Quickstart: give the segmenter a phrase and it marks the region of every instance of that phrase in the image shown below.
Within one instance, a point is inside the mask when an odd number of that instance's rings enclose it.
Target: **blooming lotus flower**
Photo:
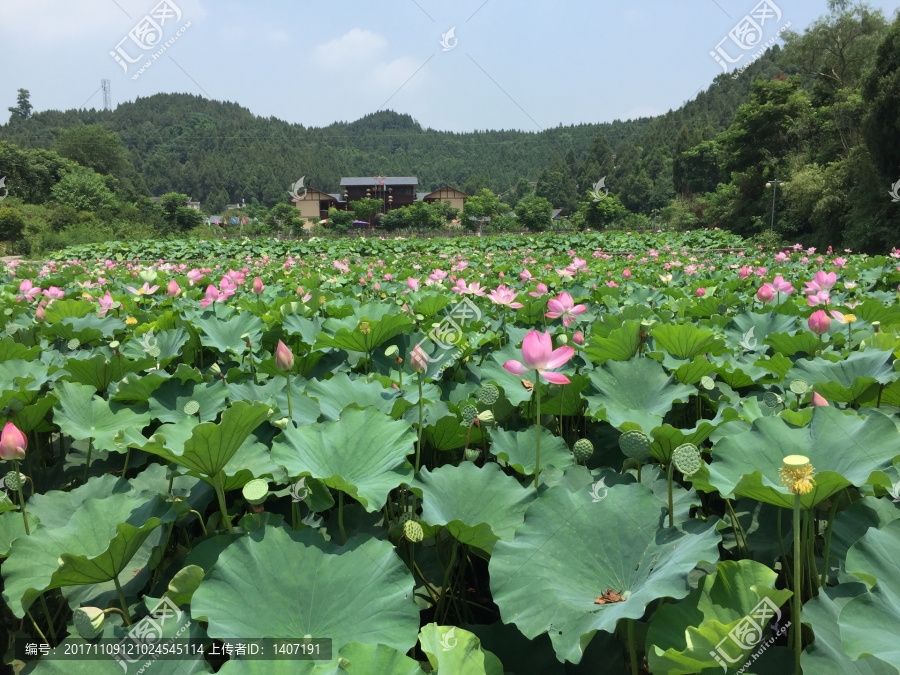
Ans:
[[[42,289],[38,286],[34,286],[30,280],[23,280],[20,284],[19,291],[28,302],[33,302],[35,298],[42,293]],[[21,301],[21,297],[16,300]]]
[[[51,286],[49,289],[43,290],[43,295],[47,298],[51,300],[56,300],[64,298],[65,294],[61,289],[55,286]]]
[[[443,271],[440,269],[436,269],[429,275],[429,279],[436,282],[440,282],[448,276],[448,273]]]
[[[219,292],[219,291],[214,285],[208,285],[205,294],[205,298],[200,302],[200,306],[204,308],[216,302],[223,302],[227,296]]]
[[[826,399],[816,392],[813,392],[812,398],[809,406],[816,407],[827,407],[830,405]]]
[[[278,369],[284,371],[289,371],[293,368],[294,362],[294,356],[290,349],[279,339],[275,354],[275,364]]]
[[[813,281],[804,283],[806,287],[805,292],[808,293],[815,293],[821,291],[828,291],[836,284],[837,276],[835,272],[827,273],[821,270],[815,274]]]
[[[780,252],[775,255],[775,261],[781,263],[788,259],[789,256],[784,252]]]
[[[757,293],[757,299],[764,303],[768,303],[775,299],[776,293],[774,286],[770,283],[764,283],[759,289]]]
[[[787,295],[792,294],[795,290],[793,286],[780,275],[777,275],[772,283],[772,285],[777,293],[783,293]]]
[[[419,344],[416,344],[410,354],[410,366],[414,373],[423,373],[427,368],[429,359]]]
[[[661,281],[665,283],[668,283],[672,281],[673,275],[671,274],[668,274],[664,275],[658,275]]]
[[[748,278],[752,271],[746,266],[742,266],[739,271],[738,275],[741,280]]]
[[[858,282],[849,281],[845,281],[844,284],[845,289],[850,290],[854,289],[858,286]]]
[[[545,316],[552,319],[562,318],[564,326],[568,328],[573,323],[576,321],[575,317],[587,311],[587,307],[582,304],[575,305],[572,296],[567,293],[562,292],[556,298],[548,300],[548,307],[551,311],[546,313]]]
[[[196,283],[203,279],[204,275],[202,272],[196,269],[192,269],[186,275],[189,281],[190,286],[192,286]]]
[[[504,285],[500,285],[498,288],[490,292],[489,297],[493,304],[507,306],[514,309],[518,309],[524,307],[523,303],[514,302],[518,294],[511,289]]]
[[[177,297],[181,292],[181,290],[175,279],[171,279],[167,286],[167,296],[171,298]]]
[[[613,288],[617,288],[620,286],[614,281],[610,280],[605,284],[609,287]]]
[[[151,295],[159,289],[158,285],[151,286],[146,281],[140,289],[130,286],[126,286],[126,290],[130,292],[135,295],[141,296],[146,295]]]
[[[549,332],[530,331],[525,337],[522,347],[522,355],[524,363],[514,360],[510,360],[503,364],[503,368],[509,372],[521,377],[532,371],[537,371],[540,378],[549,383],[558,384],[569,384],[570,380],[565,375],[551,371],[564,365],[574,356],[574,348],[566,346],[560,347],[554,350],[552,346],[552,340]]]
[[[420,285],[419,279],[411,277],[407,278],[407,285],[410,291],[417,292],[419,289],[419,283]]]
[[[841,257],[839,257],[834,259],[833,263],[836,267],[841,268],[847,267],[848,265],[847,261]]]
[[[808,306],[816,306],[820,304],[829,304],[830,300],[830,293],[826,290],[822,290],[815,293],[813,293],[807,296]]]
[[[0,459],[5,460],[16,460],[24,458],[27,445],[27,437],[11,422],[7,422],[0,434]]]
[[[252,292],[257,295],[261,295],[263,292],[265,287],[260,277],[256,277],[253,282],[252,288]]]
[[[757,276],[761,277],[765,276],[767,272],[767,268],[765,267],[758,267],[754,272]]]
[[[537,285],[537,290],[529,293],[530,296],[535,297],[540,297],[549,293],[548,287],[544,283],[540,282]]]
[[[532,276],[528,269],[523,269],[523,270],[519,275],[520,280],[524,282],[528,282],[527,281],[532,278]]]
[[[107,290],[104,296],[100,297],[98,301],[102,310],[97,314],[102,318],[108,311],[113,308],[115,302],[109,291]]]
[[[818,310],[811,315],[808,320],[808,326],[812,332],[820,336],[828,331],[831,325],[831,320],[827,314],[822,310]]]

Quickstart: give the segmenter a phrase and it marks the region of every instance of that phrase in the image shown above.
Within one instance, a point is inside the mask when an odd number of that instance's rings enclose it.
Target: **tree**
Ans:
[[[188,195],[173,192],[163,195],[160,199],[160,206],[162,210],[166,229],[173,232],[185,232],[199,226],[203,221],[203,217],[200,212],[186,206],[189,200]]]
[[[354,218],[354,213],[350,211],[339,210],[331,207],[328,212],[328,218],[327,229],[336,234],[344,234],[348,232],[352,226]]]
[[[229,202],[230,198],[228,193],[223,187],[216,192],[212,193],[206,198],[205,209],[210,215],[217,215],[223,211]]]
[[[550,227],[552,220],[553,205],[543,197],[531,196],[520,201],[515,210],[516,216],[521,226],[530,231],[543,231]]]
[[[568,165],[561,160],[557,160],[541,173],[537,182],[535,194],[548,200],[555,207],[573,211],[577,202],[577,185],[574,176],[570,173]]]
[[[900,178],[900,91],[900,15],[898,15],[886,37],[878,48],[876,61],[874,66],[867,76],[863,86],[863,98],[870,105],[863,126],[866,144],[877,166],[884,176],[894,181]]]
[[[26,224],[24,217],[17,209],[9,207],[0,208],[0,241],[15,241],[19,239]]]
[[[586,195],[587,201],[580,202],[577,220],[585,227],[597,230],[608,228],[626,216],[629,212],[621,202],[617,195],[610,193],[602,200],[596,201],[588,194]]]
[[[510,207],[502,202],[490,189],[484,188],[478,194],[471,196],[467,199],[462,213],[463,221],[463,226],[468,229],[475,230],[481,227],[480,219],[487,218],[492,218],[503,213],[509,212]],[[471,218],[477,219],[474,222]]]
[[[116,198],[101,176],[92,170],[82,167],[76,167],[75,169],[65,174],[62,178],[51,190],[51,196],[57,204],[71,207],[77,211],[95,212],[107,209],[112,209],[117,203]]]
[[[517,204],[528,195],[533,194],[533,190],[531,184],[524,178],[520,178],[516,184],[515,188],[512,190],[510,203]]]
[[[81,165],[92,169],[98,173],[118,176],[125,172],[129,164],[127,153],[118,134],[107,130],[99,124],[75,126],[61,131],[54,147],[58,154]]]
[[[280,203],[274,206],[266,217],[265,222],[274,228],[294,233],[299,232],[302,227],[303,221],[299,216],[297,208],[291,204]]]
[[[18,91],[16,107],[11,107],[7,109],[11,113],[10,122],[18,120],[25,120],[31,117],[33,108],[30,102],[30,93],[28,90],[20,88]]]
[[[381,199],[363,198],[358,200],[351,202],[349,206],[356,220],[368,222],[376,214],[381,213],[385,203]]]

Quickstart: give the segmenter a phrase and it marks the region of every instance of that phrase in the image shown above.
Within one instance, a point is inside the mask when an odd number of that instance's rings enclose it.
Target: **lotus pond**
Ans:
[[[2,411],[0,527],[5,663],[22,673],[146,673],[456,675],[668,674],[885,675],[900,673],[900,371],[900,252],[874,257],[810,249],[758,250],[723,232],[571,234],[416,242],[401,240],[154,243],[142,253],[133,244],[67,252],[54,261],[6,263],[0,278],[0,407]],[[330,640],[319,660],[265,660],[212,654],[213,648],[265,637],[299,644]],[[163,657],[52,658],[22,651],[31,644],[76,652],[151,639],[193,650]]]

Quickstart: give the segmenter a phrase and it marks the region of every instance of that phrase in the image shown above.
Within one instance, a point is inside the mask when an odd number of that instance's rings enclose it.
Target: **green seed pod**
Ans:
[[[478,412],[476,408],[472,405],[468,405],[463,408],[462,414],[462,419],[465,426],[469,427],[478,416]]]
[[[384,353],[386,357],[396,357],[399,353],[399,348],[395,345],[391,345],[386,349]]]
[[[188,415],[193,415],[198,413],[200,408],[200,403],[194,400],[189,400],[183,407],[184,413]]]
[[[562,345],[566,345],[568,341],[568,339],[566,335],[565,334],[561,334],[557,336],[557,342]]]
[[[620,448],[626,456],[641,460],[643,462],[650,458],[651,439],[641,431],[628,431],[620,436],[619,441]]]
[[[119,341],[115,340],[114,340],[108,344],[111,349],[117,349],[120,345]]]
[[[106,616],[103,610],[96,607],[79,607],[73,613],[73,619],[75,627],[79,635],[85,639],[94,639],[101,631],[102,625]]]
[[[467,449],[465,452],[466,457],[466,461],[475,462],[480,456],[480,451],[472,449]]]
[[[349,668],[352,664],[349,660],[341,656],[338,660],[338,664],[340,668],[345,669]]]
[[[766,406],[770,408],[775,408],[782,404],[783,399],[780,395],[774,392],[766,392],[763,398],[763,401]]]
[[[6,475],[4,481],[6,486],[9,490],[16,491],[20,489],[24,484],[26,476],[14,470],[10,470]]]
[[[268,495],[268,482],[263,479],[254,479],[245,484],[242,490],[242,494],[245,500],[251,504],[257,505],[263,503],[266,499]]]
[[[157,346],[153,346],[147,351],[148,355],[152,358],[157,358],[160,356],[161,352],[160,348]]]
[[[213,374],[213,375],[217,375],[221,374],[221,369],[217,363],[213,363],[209,368],[209,372]]]
[[[405,522],[403,528],[405,537],[410,541],[414,543],[421,542],[424,538],[424,532],[421,524],[414,520],[410,519]]]
[[[677,468],[685,475],[689,476],[697,472],[702,467],[702,460],[700,451],[693,443],[686,443],[676,448],[672,454],[672,460]]]
[[[477,416],[480,422],[484,426],[491,426],[494,424],[495,420],[493,413],[489,410],[487,410],[479,413]]]
[[[575,442],[572,452],[576,460],[580,462],[584,462],[591,457],[594,451],[593,443],[587,439],[582,438]]]
[[[80,341],[76,338],[72,338],[67,342],[67,346],[69,350],[75,350],[79,348],[80,346]]]
[[[700,381],[700,384],[703,389],[710,391],[715,388],[715,381],[711,377],[707,376],[703,376]]]
[[[479,400],[486,405],[492,405],[499,399],[499,390],[494,384],[487,384],[482,387],[479,396]]]
[[[408,511],[401,514],[398,519],[398,523],[401,527],[412,518],[412,514]]]
[[[808,383],[800,379],[792,380],[789,386],[791,391],[795,394],[799,396],[803,395],[808,391],[809,387]]]
[[[11,323],[6,324],[6,333],[10,336],[14,336],[18,332],[19,328],[18,324]]]

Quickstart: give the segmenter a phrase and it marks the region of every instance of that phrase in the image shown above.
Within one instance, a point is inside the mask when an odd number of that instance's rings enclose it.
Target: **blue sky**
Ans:
[[[426,127],[454,131],[498,128],[532,130],[565,124],[608,121],[664,113],[691,98],[723,70],[708,53],[754,8],[759,0],[556,0],[381,0],[265,0],[257,2],[230,0],[167,0],[177,7],[160,26],[164,42],[183,31],[152,66],[133,79],[153,50],[143,51],[127,35],[158,6],[155,0],[0,0],[0,63],[4,64],[0,92],[0,106],[14,105],[18,87],[30,89],[35,110],[101,107],[100,79],[111,79],[113,104],[161,92],[186,92],[239,103],[258,115],[313,126],[353,120],[385,106],[411,115]],[[785,23],[800,31],[828,10],[826,0],[771,0],[782,13],[761,26],[766,41]],[[118,47],[131,58],[143,57],[125,72],[109,53]],[[900,0],[877,0],[871,4],[893,18]],[[728,40],[723,48],[736,59],[740,51]],[[440,43],[451,28],[455,35]]]

